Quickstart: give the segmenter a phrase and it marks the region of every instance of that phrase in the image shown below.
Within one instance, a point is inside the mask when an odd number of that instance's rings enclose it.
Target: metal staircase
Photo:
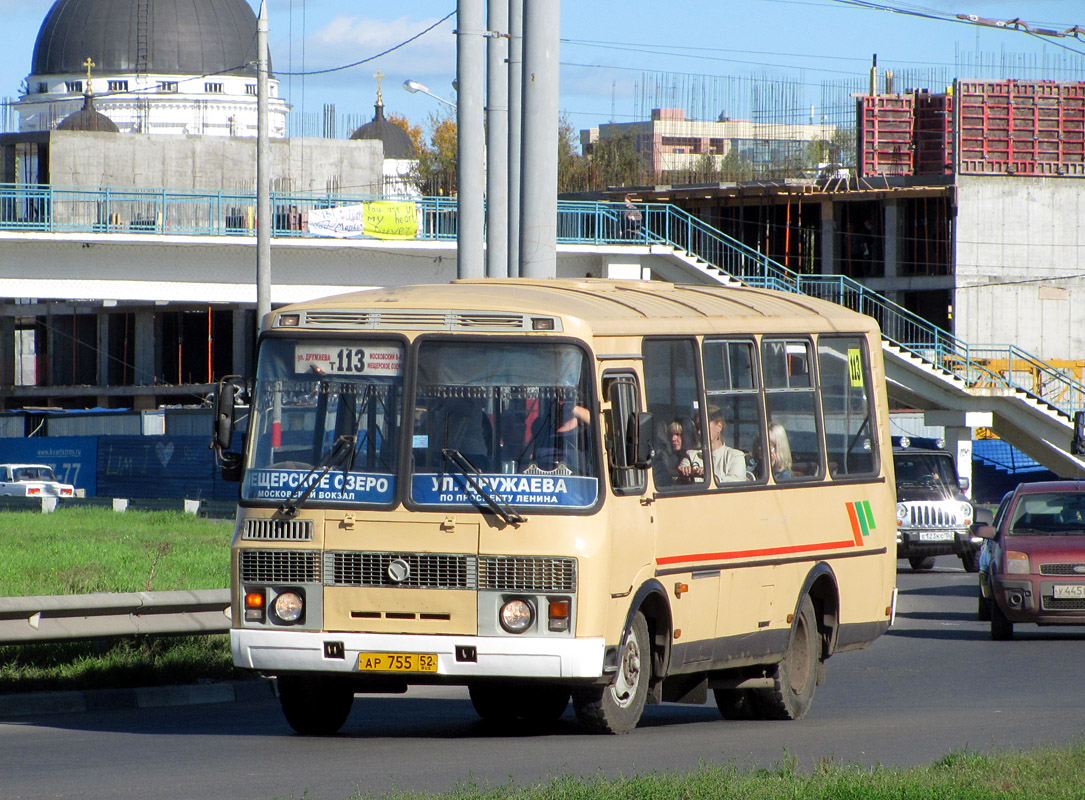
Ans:
[[[796,292],[835,302],[875,318],[881,326],[889,392],[892,398],[916,408],[992,412],[994,433],[1052,471],[1066,477],[1085,478],[1085,461],[1069,454],[1073,413],[1085,407],[1085,385],[1013,344],[970,345],[847,276],[797,274],[673,205],[648,205],[643,232],[644,243],[670,246],[692,255],[703,275],[727,284],[736,279],[749,286]]]

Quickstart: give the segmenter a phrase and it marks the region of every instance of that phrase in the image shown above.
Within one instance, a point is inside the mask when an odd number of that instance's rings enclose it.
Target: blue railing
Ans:
[[[558,206],[557,237],[560,243],[670,245],[704,261],[705,268],[737,279],[751,286],[796,292],[831,301],[876,318],[887,340],[974,387],[1003,387],[1025,391],[1068,416],[1085,406],[1085,384],[1014,345],[970,345],[847,276],[799,274],[670,204],[638,204],[642,219],[631,225],[622,204],[560,201]],[[254,236],[257,224],[254,193],[42,186],[0,184],[0,230],[63,232],[121,232],[195,235]],[[376,196],[321,193],[272,193],[273,237],[310,237],[305,221],[309,211],[384,199]],[[455,240],[457,233],[457,207],[455,198],[428,197],[415,200],[419,216],[418,240]]]

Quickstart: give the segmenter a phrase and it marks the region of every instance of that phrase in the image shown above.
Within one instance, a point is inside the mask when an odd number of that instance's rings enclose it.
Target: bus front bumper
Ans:
[[[368,653],[433,654],[437,660],[437,672],[383,672],[383,676],[396,676],[406,680],[465,679],[490,677],[511,678],[598,679],[604,672],[605,641],[601,638],[556,640],[552,637],[520,638],[516,637],[445,636],[269,630],[231,629],[231,649],[235,666],[273,674],[280,672],[330,672],[359,674],[359,655]]]

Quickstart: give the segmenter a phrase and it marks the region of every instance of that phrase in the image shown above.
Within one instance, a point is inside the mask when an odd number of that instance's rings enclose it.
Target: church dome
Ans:
[[[120,128],[107,116],[94,110],[93,95],[88,92],[84,97],[84,104],[82,108],[67,117],[57,125],[57,130],[70,131],[82,131],[118,133]]]
[[[399,126],[385,119],[383,112],[383,105],[379,100],[375,107],[375,115],[373,120],[355,130],[351,137],[352,140],[379,140],[383,143],[385,159],[412,160],[418,157],[415,147],[409,135]]]
[[[100,74],[256,75],[256,16],[246,0],[56,0],[41,26],[34,47],[31,73],[37,76],[86,73],[84,62],[88,57],[94,62],[93,73]]]

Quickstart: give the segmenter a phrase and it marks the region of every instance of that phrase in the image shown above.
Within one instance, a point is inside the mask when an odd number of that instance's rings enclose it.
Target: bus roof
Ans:
[[[660,281],[626,281],[599,279],[551,280],[511,278],[505,279],[458,280],[447,284],[420,284],[361,291],[317,299],[277,309],[275,314],[317,310],[371,310],[379,313],[408,310],[442,310],[516,313],[558,316],[570,322],[563,328],[569,333],[582,326],[585,334],[615,335],[733,331],[750,332],[837,331],[862,332],[878,330],[874,320],[835,303],[800,294],[749,288],[674,284]],[[405,330],[412,327],[408,319],[397,313],[397,325]]]

